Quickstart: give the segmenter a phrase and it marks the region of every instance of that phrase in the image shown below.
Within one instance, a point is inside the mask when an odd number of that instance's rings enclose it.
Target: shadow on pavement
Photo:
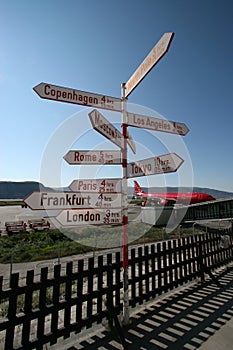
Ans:
[[[221,287],[217,286],[212,279],[208,279],[202,284],[198,283],[176,290],[163,298],[154,300],[143,306],[131,316],[131,323],[129,327],[125,327],[123,331],[128,350],[133,350],[170,349],[174,350],[189,349],[187,350],[197,349],[213,334],[225,324],[233,315],[233,267],[231,266],[215,274],[215,276],[221,284]],[[85,349],[92,350],[97,349],[102,350],[106,350],[124,349],[117,334],[111,334],[104,330],[85,340],[76,343],[75,347],[73,346],[66,349],[69,350]]]

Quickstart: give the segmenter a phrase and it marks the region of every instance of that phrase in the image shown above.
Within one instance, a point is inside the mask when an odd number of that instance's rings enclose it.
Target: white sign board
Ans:
[[[54,210],[71,209],[94,208],[114,208],[121,207],[121,194],[113,193],[86,193],[82,194],[78,192],[33,192],[24,199],[24,203],[28,206],[33,210]]]
[[[132,137],[128,131],[127,132],[127,142],[133,153],[136,154],[136,146],[132,138]]]
[[[95,225],[105,225],[122,224],[122,214],[120,209],[116,209],[110,208],[112,209],[100,210],[95,209],[81,210],[65,210],[60,213],[56,218],[62,226],[72,226]]]
[[[159,41],[154,47],[144,60],[131,77],[127,82],[125,88],[126,88],[125,93],[125,97],[127,97],[136,87],[141,81],[149,72],[154,66],[164,55],[167,52],[171,42],[174,35],[174,33],[170,32],[168,32],[163,35]]]
[[[69,187],[71,191],[84,193],[85,192],[108,193],[121,193],[122,189],[122,179],[113,178],[111,179],[106,179],[102,178],[104,179],[87,179],[73,180]]]
[[[89,113],[89,117],[92,125],[95,130],[96,130],[108,139],[121,148],[123,148],[123,136],[119,130],[114,127],[104,116],[95,109]]]
[[[175,172],[181,165],[184,161],[184,160],[175,153],[171,153],[165,155],[157,156],[134,162],[128,164],[127,167],[127,176],[128,178],[144,176],[158,174]]]
[[[184,123],[175,122],[157,118],[141,115],[139,115],[131,113],[127,113],[127,125],[140,128],[148,129],[150,130],[164,132],[184,136],[188,133],[189,129],[187,127]]]
[[[49,84],[50,83],[44,83],[42,82],[32,89],[42,98],[57,101],[76,104],[81,105],[88,106],[110,110],[121,112],[122,108],[121,107],[121,99],[104,95],[88,92],[86,92],[70,88],[63,87]]]
[[[66,162],[72,165],[99,165],[103,164],[107,165],[116,164],[121,164],[121,153],[120,151],[112,150],[71,150],[63,157]]]

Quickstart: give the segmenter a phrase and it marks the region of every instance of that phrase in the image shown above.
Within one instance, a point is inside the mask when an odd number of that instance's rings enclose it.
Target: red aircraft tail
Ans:
[[[138,181],[134,181],[135,194],[138,195],[142,194],[143,192],[140,186],[137,182]]]

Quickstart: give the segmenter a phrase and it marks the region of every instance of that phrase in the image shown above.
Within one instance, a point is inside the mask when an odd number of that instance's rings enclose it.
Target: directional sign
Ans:
[[[130,113],[127,113],[127,125],[140,128],[163,132],[184,136],[188,133],[189,129],[187,127],[184,123],[175,122],[173,121],[169,121],[152,117]]]
[[[136,87],[141,81],[149,72],[154,66],[164,55],[167,52],[171,42],[174,35],[174,33],[170,32],[168,32],[163,35],[159,41],[154,47],[144,60],[131,77],[126,84],[125,97],[127,97]]]
[[[101,211],[96,209],[80,210],[65,210],[60,213],[59,214],[56,218],[60,223],[63,226],[81,226],[90,224],[93,225],[99,225],[120,224],[122,221],[122,214],[120,209],[116,209],[112,208],[111,209],[101,210]]]
[[[136,146],[132,138],[132,137],[128,131],[127,132],[127,142],[133,153],[136,154]]]
[[[122,189],[122,179],[113,178],[109,179],[103,179],[87,179],[73,180],[69,187],[71,191],[84,193],[85,192],[108,193],[121,193]]]
[[[121,164],[121,153],[120,151],[110,150],[92,150],[94,151],[86,150],[71,150],[63,157],[66,161],[66,162],[72,165],[99,165],[103,164],[107,165],[116,164]]]
[[[95,130],[96,130],[115,144],[121,148],[123,148],[124,144],[124,138],[120,131],[114,127],[102,114],[96,110],[94,110],[89,113],[89,117],[92,125]],[[136,147],[132,138],[130,134],[128,132],[127,135],[127,142],[130,147],[135,154],[136,152]]]
[[[36,93],[42,98],[52,100],[63,102],[71,103],[81,105],[88,106],[121,112],[122,108],[121,107],[121,99],[104,95],[88,92],[86,92],[70,88],[62,87],[42,82],[33,88]]]
[[[103,209],[121,207],[121,194],[113,193],[109,194],[97,193],[88,193],[82,194],[78,192],[33,192],[24,199],[24,203],[28,206],[33,210],[50,210],[71,209],[94,208],[105,208]]]
[[[177,170],[181,165],[184,161],[184,160],[175,153],[171,153],[165,155],[157,156],[134,162],[127,165],[127,176],[128,178],[144,176],[165,173],[169,173],[177,171]]]
[[[96,130],[108,139],[121,148],[123,148],[123,135],[110,123],[109,122],[104,116],[95,109],[89,113],[89,117],[92,125],[95,130]]]

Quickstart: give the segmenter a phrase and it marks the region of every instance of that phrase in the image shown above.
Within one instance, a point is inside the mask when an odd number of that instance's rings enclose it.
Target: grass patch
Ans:
[[[66,256],[83,253],[91,250],[91,248],[72,241],[58,230],[46,230],[42,232],[35,232],[27,233],[27,232],[16,234],[10,236],[6,236],[0,237],[0,263],[8,263],[12,262],[14,263],[35,261],[54,258],[58,257]]]

